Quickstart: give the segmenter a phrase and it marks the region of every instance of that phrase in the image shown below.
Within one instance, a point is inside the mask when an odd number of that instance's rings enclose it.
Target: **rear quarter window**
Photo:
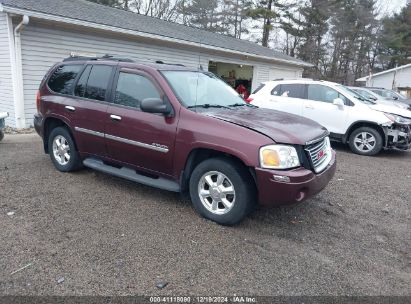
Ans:
[[[260,83],[258,87],[252,92],[252,94],[256,94],[258,92],[263,88],[265,87],[265,84],[264,83]]]
[[[62,94],[72,94],[72,90],[73,84],[77,76],[82,69],[83,65],[62,65],[57,68],[53,73],[49,79],[48,83],[48,87],[54,92]]]

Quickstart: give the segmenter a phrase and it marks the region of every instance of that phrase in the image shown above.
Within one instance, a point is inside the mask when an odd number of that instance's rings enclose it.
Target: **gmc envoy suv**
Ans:
[[[54,165],[59,171],[66,172],[76,170],[84,166],[143,184],[171,191],[188,193],[195,208],[201,215],[220,224],[231,225],[238,223],[259,203],[265,206],[274,206],[300,202],[322,190],[334,175],[336,168],[335,153],[331,148],[327,130],[311,120],[277,111],[262,109],[248,104],[227,84],[211,73],[159,62],[151,64],[136,63],[130,60],[105,56],[100,58],[70,57],[52,67],[42,80],[37,97],[37,113],[34,119],[35,129],[43,139],[45,152],[49,154]]]

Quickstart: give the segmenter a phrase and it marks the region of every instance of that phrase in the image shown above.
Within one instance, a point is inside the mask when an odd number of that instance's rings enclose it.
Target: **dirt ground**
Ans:
[[[322,193],[302,204],[294,207],[270,209],[259,209],[237,227],[223,227],[199,217],[188,202],[182,200],[179,195],[144,186],[86,169],[75,173],[64,174],[55,170],[48,156],[43,153],[40,138],[35,134],[7,135],[0,145],[0,295],[7,295],[216,295],[410,295],[411,278],[410,269],[411,152],[388,151],[376,157],[364,157],[352,154],[343,145],[336,145],[338,164],[336,176]],[[167,285],[161,289],[155,286],[159,283]]]

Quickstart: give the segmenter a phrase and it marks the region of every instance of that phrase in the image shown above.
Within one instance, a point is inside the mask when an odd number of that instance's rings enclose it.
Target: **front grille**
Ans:
[[[328,137],[326,137],[319,141],[305,146],[305,150],[308,154],[309,159],[313,168],[316,173],[319,173],[325,169],[330,162],[332,157],[330,142]]]

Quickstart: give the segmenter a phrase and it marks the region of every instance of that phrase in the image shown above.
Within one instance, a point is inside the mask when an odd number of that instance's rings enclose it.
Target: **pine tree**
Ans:
[[[281,13],[285,6],[281,4],[279,0],[258,0],[256,6],[248,11],[248,15],[255,20],[262,20],[263,23],[262,28],[262,45],[267,47],[270,38],[270,34],[273,29],[274,24],[278,21],[278,19],[281,15]]]
[[[386,68],[392,68],[398,65],[406,64],[411,62],[411,3],[407,3],[409,4],[403,8],[399,14],[395,14],[391,17],[387,17],[383,19],[382,24],[383,28],[379,38],[380,46],[378,50],[382,61],[387,63]]]

